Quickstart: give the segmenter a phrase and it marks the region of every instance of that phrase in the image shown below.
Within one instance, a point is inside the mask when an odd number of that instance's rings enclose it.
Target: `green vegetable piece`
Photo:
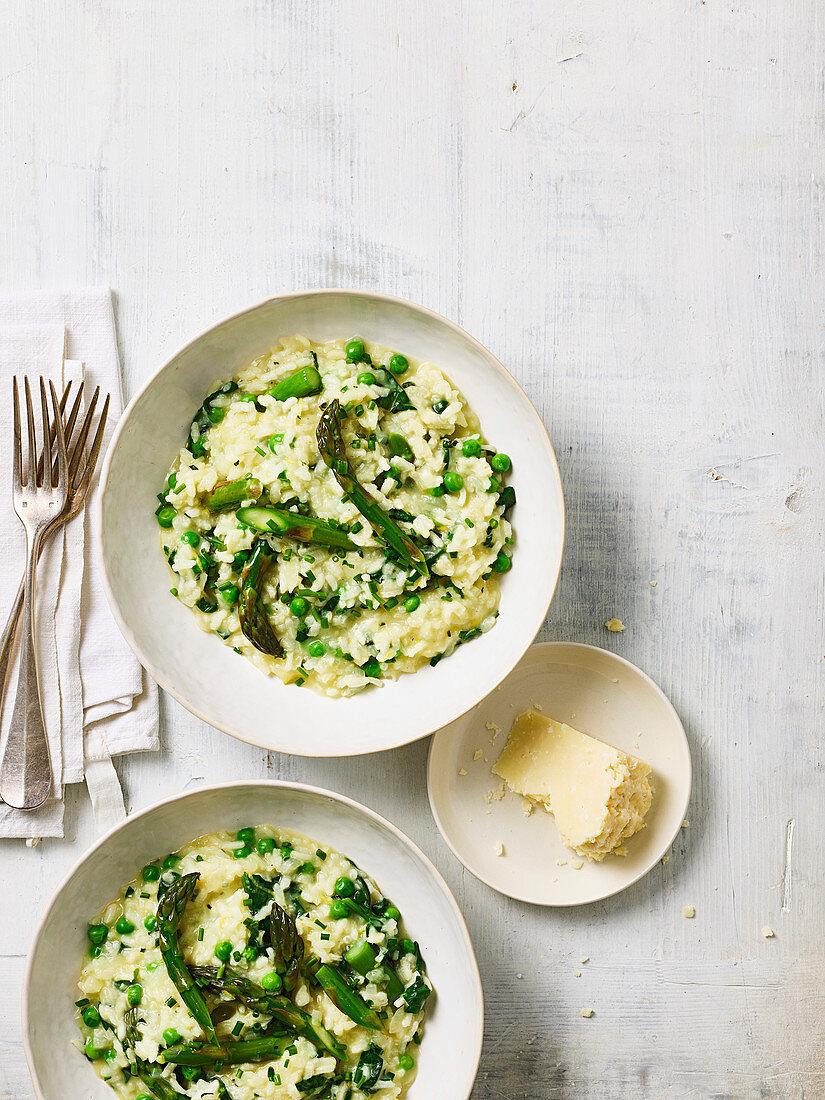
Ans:
[[[323,989],[338,1008],[355,1023],[370,1030],[381,1030],[381,1021],[374,1010],[347,982],[338,970],[331,965],[323,964],[317,970],[315,975]]]
[[[250,848],[254,846],[255,842],[255,830],[249,826],[238,831],[235,838],[242,844]]]
[[[493,470],[498,473],[505,473],[511,468],[511,460],[508,455],[501,453],[496,453],[490,460],[490,465]]]
[[[399,1069],[406,1072],[414,1068],[415,1062],[413,1058],[407,1053],[402,1053],[398,1059],[398,1065]]]
[[[153,932],[157,927],[157,917],[153,914],[148,914],[144,919],[144,927],[149,932]]]
[[[177,511],[170,505],[161,505],[156,511],[156,515],[160,528],[171,528]]]
[[[464,487],[464,481],[462,475],[454,471],[448,471],[444,475],[443,481],[445,489],[452,493],[457,493]]]
[[[380,663],[376,658],[371,658],[362,666],[362,671],[368,678],[375,679],[380,678],[382,671]]]
[[[121,936],[130,934],[135,931],[135,926],[133,922],[124,916],[121,916],[117,921],[115,927],[116,932]]]
[[[255,648],[264,653],[277,658],[283,656],[283,651],[266,614],[260,592],[269,556],[268,548],[264,542],[259,540],[255,545],[252,556],[247,564],[243,567],[239,613],[239,619],[242,632]]]
[[[130,1005],[135,1006],[139,1005],[142,999],[143,993],[142,987],[138,984],[132,984],[127,988],[126,993],[127,1000]]]
[[[433,404],[432,407],[433,411],[440,415],[445,411],[449,404],[449,401],[446,399],[441,399]]]
[[[506,511],[516,503],[516,496],[515,489],[511,486],[506,486],[499,492],[499,502]]]
[[[87,1058],[91,1060],[98,1060],[105,1056],[107,1048],[101,1048],[96,1046],[93,1038],[88,1038],[84,1046],[84,1052]]]
[[[272,397],[279,401],[284,401],[292,397],[302,398],[320,393],[323,388],[323,383],[317,367],[317,358],[315,366],[306,366],[298,369],[272,386],[267,392]]]
[[[422,576],[427,577],[429,573],[423,553],[401,530],[365,488],[357,481],[349,462],[341,431],[341,409],[337,398],[329,405],[320,418],[317,430],[317,437],[320,453],[331,470],[343,491],[370,524],[377,535],[390,547],[405,566],[414,569]]]
[[[232,944],[228,941],[220,941],[216,946],[214,950],[214,954],[220,961],[225,962],[230,959],[232,951]]]
[[[430,987],[426,984],[422,975],[418,972],[413,982],[403,993],[403,998],[408,1010],[412,1013],[416,1014],[422,1010],[425,1003],[432,991]]]
[[[261,985],[264,991],[270,993],[277,993],[283,988],[283,981],[281,977],[275,970],[264,975],[261,981]]]
[[[308,612],[309,608],[309,604],[306,598],[297,596],[290,601],[290,610],[293,615],[298,618],[303,618]]]
[[[156,865],[150,864],[143,868],[142,877],[144,882],[155,882],[159,880],[160,876],[160,870]]]
[[[235,507],[250,499],[257,500],[263,490],[262,484],[258,479],[251,477],[244,477],[231,481],[225,481],[216,485],[212,492],[205,498],[204,505],[209,511],[216,512]]]
[[[420,597],[417,595],[410,595],[404,602],[404,608],[406,612],[411,613],[418,609],[420,605]]]
[[[178,929],[186,906],[197,887],[200,876],[196,873],[190,873],[180,878],[167,889],[157,911],[159,944],[162,958],[171,981],[179,992],[184,1003],[193,1017],[212,1041],[216,1040],[215,1028],[201,990],[194,981],[185,963],[179,942]]]
[[[248,945],[242,952],[242,957],[250,966],[258,957],[258,951],[252,945]]]
[[[357,383],[366,386],[371,386],[376,384],[376,375],[369,371],[365,371],[357,376]]]
[[[406,391],[393,375],[386,368],[380,368],[375,371],[376,383],[389,391],[387,395],[377,399],[376,403],[381,408],[390,412],[396,412],[410,410],[415,408]]]
[[[355,886],[353,880],[347,877],[342,876],[336,880],[334,887],[334,893],[335,897],[340,898],[353,897],[355,890]]]
[[[185,1067],[211,1066],[216,1063],[229,1064],[249,1063],[274,1060],[281,1057],[294,1040],[294,1036],[279,1028],[269,1034],[246,1040],[215,1042],[208,1045],[180,1044],[167,1048],[160,1054],[164,1062]]]
[[[502,549],[498,554],[492,566],[493,570],[498,573],[504,573],[510,570],[512,563],[511,559]]]
[[[345,919],[349,916],[349,911],[345,903],[340,899],[334,899],[331,903],[329,909],[329,917],[333,920],[338,920]]]
[[[364,356],[365,351],[363,341],[358,338],[354,338],[345,345],[345,353],[347,361],[352,363],[359,362]]]
[[[388,443],[391,453],[395,456],[400,457],[411,463],[414,459],[414,454],[406,438],[402,435],[398,433],[390,433],[388,436]]]
[[[278,904],[274,902],[269,921],[269,936],[275,968],[282,977],[283,986],[286,993],[291,994],[296,986],[304,956],[304,943],[291,916]]]
[[[406,357],[398,353],[394,353],[389,360],[389,370],[395,375],[400,375],[406,372],[409,366],[409,363]]]
[[[275,849],[275,842],[273,838],[269,837],[262,837],[257,842],[256,847],[258,854],[262,857],[273,854]]]
[[[401,915],[399,910],[395,906],[389,905],[384,914],[387,919],[394,920],[397,922],[400,921]]]
[[[92,944],[99,945],[105,942],[108,936],[109,930],[107,925],[103,924],[89,925],[87,933],[88,937]]]
[[[221,597],[228,605],[233,606],[237,603],[240,593],[238,586],[228,583],[220,586],[218,590]]]
[[[92,1005],[90,1005],[82,1010],[82,1020],[87,1027],[94,1028],[100,1025],[101,1018],[97,1008]]]
[[[463,441],[461,446],[462,454],[466,457],[479,457],[482,452],[482,447],[480,441],[475,438],[470,438]]]
[[[308,649],[310,656],[317,658],[323,657],[326,652],[326,647],[322,641],[318,640],[315,640],[309,644]]]
[[[174,1028],[171,1027],[164,1030],[162,1034],[163,1041],[166,1046],[171,1046],[180,1042],[181,1038],[180,1033]]]
[[[426,491],[428,495],[436,498],[445,496],[445,489],[444,485],[437,485]]]
[[[386,993],[391,1006],[404,992],[404,987],[394,970],[387,964],[378,964],[376,954],[372,946],[363,938],[348,949],[344,956],[346,962],[358,973],[365,977],[369,974],[377,971],[386,985]]]
[[[383,1068],[383,1059],[380,1046],[371,1043],[360,1057],[352,1077],[353,1084],[363,1091],[372,1091],[380,1076]]]
[[[252,529],[262,533],[291,538],[303,543],[313,543],[321,546],[348,550],[356,549],[356,544],[350,540],[345,532],[333,526],[326,521],[316,517],[273,507],[253,506],[240,507],[236,514],[239,521]]]
[[[200,537],[197,532],[190,530],[183,533],[181,537],[181,541],[192,547],[198,546],[200,542]]]

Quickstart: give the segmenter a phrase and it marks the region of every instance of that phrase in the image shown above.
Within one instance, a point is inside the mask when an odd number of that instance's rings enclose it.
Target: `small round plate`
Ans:
[[[648,872],[670,848],[684,820],[691,788],[691,760],[685,731],[671,703],[649,677],[623,658],[597,647],[570,643],[535,644],[503,683],[465,716],[439,731],[432,740],[428,761],[428,793],[434,818],[448,846],[471,873],[496,890],[516,899],[547,906],[567,906],[597,901],[626,888]],[[531,707],[646,761],[651,767],[655,794],[643,829],[626,843],[627,856],[609,856],[599,864],[580,859],[562,843],[551,814],[537,808],[527,817],[523,798],[511,792],[502,794],[503,782],[490,771],[505,745],[514,717]]]

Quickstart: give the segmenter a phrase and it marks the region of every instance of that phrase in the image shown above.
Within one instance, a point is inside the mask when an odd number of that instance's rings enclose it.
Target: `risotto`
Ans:
[[[398,1100],[414,1080],[425,1006],[431,991],[418,945],[406,936],[400,914],[365,873],[345,856],[302,835],[265,826],[202,836],[182,849],[147,865],[88,927],[89,949],[78,983],[77,1019],[82,1048],[98,1075],[124,1100],[172,1100],[180,1095],[196,1100],[362,1100]]]
[[[502,484],[511,460],[486,443],[475,415],[440,368],[356,339],[318,344],[296,334],[230,380],[217,383],[194,417],[187,442],[173,462],[157,511],[163,549],[173,574],[172,594],[193,610],[203,630],[211,631],[264,672],[330,696],[345,696],[436,662],[495,625],[499,602],[498,576],[511,568],[512,531],[506,514],[516,499],[513,487]]]

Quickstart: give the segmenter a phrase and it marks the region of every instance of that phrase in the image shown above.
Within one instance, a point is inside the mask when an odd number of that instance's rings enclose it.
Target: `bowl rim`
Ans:
[[[519,382],[487,347],[456,323],[423,305],[398,296],[354,288],[312,288],[270,296],[213,322],[179,347],[145,380],[126,405],[115,427],[102,462],[95,499],[94,552],[101,567],[101,581],[111,613],[121,633],[138,660],[160,687],[200,720],[228,735],[253,746],[294,756],[330,758],[357,756],[398,748],[432,734],[459,719],[495,689],[516,667],[537,637],[554,598],[561,570],[566,532],[566,517],[563,485],[555,451],[542,418]],[[554,485],[560,504],[560,533],[558,558],[552,575],[548,574],[548,599],[541,618],[518,651],[514,651],[510,667],[487,685],[487,690],[469,706],[449,713],[440,725],[409,734],[380,748],[368,746],[344,753],[314,752],[312,742],[306,741],[301,747],[302,751],[263,743],[242,727],[217,722],[171,684],[164,673],[148,655],[123,617],[111,582],[104,545],[103,505],[114,457],[133,411],[160,376],[171,367],[179,357],[216,329],[274,303],[322,295],[341,297],[352,296],[411,309],[446,327],[467,341],[488,360],[490,364],[523,398],[548,453]]]
[[[667,844],[660,853],[630,879],[596,898],[567,901],[540,901],[524,892],[507,890],[481,873],[479,869],[471,866],[460,853],[441,818],[433,791],[434,753],[436,736],[433,737],[428,748],[426,766],[427,794],[431,812],[442,838],[462,867],[478,881],[502,896],[543,909],[572,909],[579,906],[597,904],[612,898],[633,886],[652,871],[660,860],[662,854],[669,851],[678,836],[690,802],[693,780],[693,764],[688,736],[681,718],[672,701],[648,673],[620,654],[594,644],[558,639],[535,644],[531,647],[545,652],[564,647],[608,655],[641,679],[644,684],[660,702],[664,703],[666,712],[674,719],[683,736],[686,761],[687,784],[677,824]]]
[[[449,886],[430,858],[400,829],[380,814],[349,796],[318,786],[285,780],[264,779],[259,780],[239,780],[201,786],[161,799],[134,813],[110,828],[83,852],[63,877],[51,895],[35,927],[27,956],[21,990],[21,1016],[23,1049],[37,1100],[47,1100],[40,1084],[30,1040],[29,998],[35,953],[46,923],[72,879],[90,855],[101,848],[114,836],[165,806],[205,793],[216,793],[252,787],[259,788],[295,790],[333,800],[357,811],[388,830],[422,861],[453,913],[463,940],[478,1001],[478,1011],[475,1032],[475,1048],[467,1062],[474,1067],[466,1095],[455,1100],[469,1100],[476,1080],[482,1050],[484,1023],[484,997],[478,964],[465,919]]]

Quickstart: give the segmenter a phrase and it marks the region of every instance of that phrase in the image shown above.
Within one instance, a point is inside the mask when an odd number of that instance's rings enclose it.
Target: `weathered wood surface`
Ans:
[[[480,959],[487,1001],[486,1041],[474,1100],[824,1097],[823,856],[823,382],[822,278],[823,16],[817,0],[649,0],[638,3],[578,0],[330,2],[211,0],[173,5],[157,0],[8,0],[0,9],[1,276],[3,288],[110,283],[114,288],[128,391],[183,340],[224,313],[275,292],[311,286],[361,286],[405,295],[451,316],[487,344],[521,380],[543,414],[560,457],[570,524],[562,579],[543,636],[611,646],[649,672],[670,695],[688,727],[696,773],[690,820],[669,861],[619,898],[574,911],[542,911],[499,898],[462,871],[437,834],[425,799],[425,743],[379,758],[315,762],[268,756],[221,736],[167,700],[162,754],[126,761],[120,768],[132,808],[201,781],[265,775],[305,779],[353,795],[391,818],[435,859],[462,904]],[[32,923],[60,875],[94,837],[86,796],[72,792],[66,842],[0,844],[0,1099],[32,1097],[19,1041],[18,988]],[[628,625],[624,635],[608,635],[600,624],[615,613]],[[788,822],[796,822],[791,856],[785,854]]]

